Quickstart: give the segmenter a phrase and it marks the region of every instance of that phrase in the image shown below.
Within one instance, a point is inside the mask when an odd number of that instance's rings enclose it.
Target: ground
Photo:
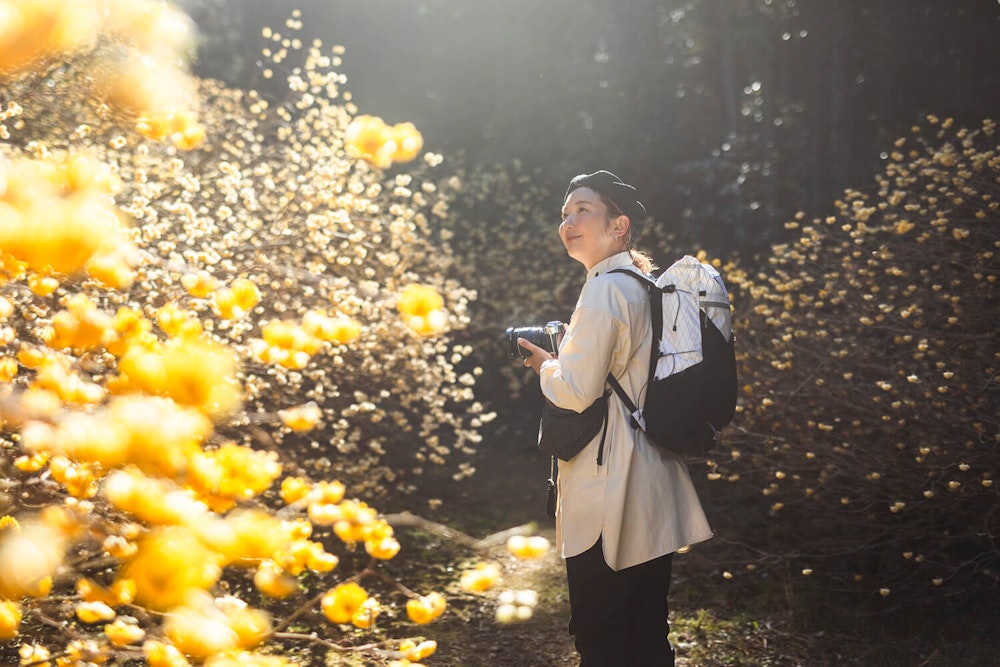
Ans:
[[[827,617],[835,599],[820,592],[815,600],[791,600],[776,581],[743,586],[719,576],[726,554],[718,538],[675,558],[671,600],[671,637],[680,667],[817,667],[848,665],[875,665],[889,667],[982,667],[998,665],[994,638],[1000,635],[1000,622],[993,605],[960,618],[853,617],[846,612]],[[569,611],[563,562],[554,549],[537,561],[518,561],[498,547],[486,555],[502,566],[502,580],[495,590],[480,594],[463,592],[457,583],[458,574],[483,559],[484,555],[419,529],[402,528],[398,532],[404,550],[393,564],[398,579],[426,588],[444,587],[449,594],[449,608],[437,622],[419,629],[439,643],[438,652],[424,663],[429,667],[569,667],[579,663],[567,630]],[[440,482],[433,495],[445,501],[439,509],[424,510],[410,499],[407,509],[478,538],[515,526],[535,523],[538,533],[554,541],[554,525],[544,512],[548,460],[529,446],[511,446],[480,452],[476,477],[459,484]],[[540,599],[530,620],[503,626],[493,619],[499,590],[537,590]]]

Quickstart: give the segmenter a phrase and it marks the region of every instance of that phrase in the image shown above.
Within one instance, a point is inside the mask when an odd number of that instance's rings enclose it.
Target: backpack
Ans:
[[[615,379],[609,375],[609,382],[632,414],[632,428],[642,428],[653,443],[676,453],[705,453],[718,442],[721,429],[733,420],[737,399],[737,376],[731,308],[726,287],[719,273],[714,267],[688,255],[683,257],[655,278],[624,269],[612,270],[635,277],[649,291],[653,340],[645,400],[640,409],[635,405]]]

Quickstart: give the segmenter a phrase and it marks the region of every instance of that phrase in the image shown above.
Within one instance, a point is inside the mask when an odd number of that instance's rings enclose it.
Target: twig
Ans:
[[[305,641],[318,644],[337,652],[342,653],[353,653],[371,651],[384,655],[386,657],[403,657],[398,651],[385,650],[385,647],[395,644],[397,640],[387,640],[387,641],[354,646],[342,646],[333,642],[321,638],[314,634],[274,632],[269,637],[276,639],[294,640]]]
[[[537,531],[537,523],[532,522],[498,532],[481,539],[476,538],[447,526],[407,512],[396,513],[381,517],[393,527],[414,527],[419,528],[456,542],[464,546],[479,552],[485,552],[497,546],[506,542],[509,537],[517,535],[531,535]]]
[[[295,620],[308,611],[315,605],[320,602],[323,597],[327,592],[324,590],[300,606],[279,624],[273,629],[272,635],[277,636]]]

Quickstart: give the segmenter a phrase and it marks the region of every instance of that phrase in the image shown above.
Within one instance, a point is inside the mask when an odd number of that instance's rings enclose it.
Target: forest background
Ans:
[[[181,162],[170,148],[107,154],[122,175],[153,173],[157,158],[172,171],[119,197],[166,231],[180,212],[204,221],[207,209],[175,207],[169,196],[211,203],[216,233],[185,230],[163,264],[143,284],[149,314],[203,263],[220,281],[248,275],[266,289],[259,323],[219,324],[214,335],[242,351],[252,402],[217,434],[256,447],[275,439],[287,470],[344,480],[351,496],[371,497],[402,532],[417,513],[437,523],[414,535],[420,557],[407,559],[407,541],[395,565],[419,591],[440,587],[452,595],[435,664],[571,664],[557,560],[550,552],[544,586],[505,564],[507,578],[543,594],[533,621],[507,628],[483,623],[494,603],[446,581],[488,543],[440,539],[441,524],[480,536],[533,522],[552,533],[543,511],[548,462],[533,449],[540,397],[532,377],[504,355],[503,328],[568,318],[579,286],[580,272],[558,247],[554,222],[565,183],[574,174],[607,167],[638,187],[652,220],[639,244],[662,265],[687,252],[719,265],[733,292],[741,369],[740,413],[718,450],[690,465],[718,536],[679,560],[674,633],[686,664],[992,664],[1000,560],[997,492],[997,226],[1000,168],[993,122],[1000,95],[1000,4],[989,2],[811,2],[790,0],[585,2],[301,2],[299,10],[258,0],[190,0],[180,3],[198,26],[195,59],[208,139]],[[333,340],[302,374],[271,370],[252,336],[274,342],[266,320],[301,314],[318,300],[370,321],[356,343]],[[416,125],[429,158],[418,164],[368,166],[340,150],[348,120],[362,113]],[[407,622],[391,597],[428,598],[389,584],[381,591],[384,628],[365,634],[376,612],[350,632],[324,631],[314,648],[348,662],[355,647],[378,665],[400,657],[381,641]],[[58,143],[83,103],[46,118],[44,88],[29,81],[0,90],[0,103],[25,93],[34,103],[9,146],[40,155],[35,139]],[[390,324],[398,292],[415,279],[435,287],[449,327],[413,332]],[[334,109],[319,108],[299,84],[306,50],[288,40],[337,44]],[[31,315],[13,327],[19,338],[59,320],[69,294],[89,286],[69,280],[52,296],[7,285],[4,295]],[[13,466],[19,440],[6,430],[6,502],[53,492],[34,470]],[[315,608],[263,601],[277,622],[277,645],[307,643]],[[56,583],[64,596],[26,608],[25,631],[57,627],[78,598]],[[248,216],[217,204],[242,169],[265,212]],[[309,410],[286,411],[307,398],[320,402],[323,429],[302,434],[291,424],[318,421]],[[335,575],[307,572],[298,578],[304,592],[343,581]],[[41,367],[19,354],[20,382],[43,385]],[[184,283],[204,321],[226,316]],[[96,572],[108,565],[91,546],[76,555]],[[316,194],[333,172],[349,196]],[[75,81],[72,63],[35,81]],[[367,579],[376,571],[352,552],[341,556]],[[73,372],[105,368],[73,350]],[[108,125],[87,141],[117,143],[120,130]],[[226,574],[225,589],[246,594],[245,576]],[[130,541],[112,512],[100,529]],[[258,478],[261,503],[273,506],[279,495]],[[310,509],[318,540],[336,544]],[[138,619],[156,637],[160,624],[155,613]],[[173,338],[158,309],[158,336]],[[328,211],[332,232],[311,222]],[[94,630],[77,610],[73,628]],[[208,439],[206,452],[226,450]]]

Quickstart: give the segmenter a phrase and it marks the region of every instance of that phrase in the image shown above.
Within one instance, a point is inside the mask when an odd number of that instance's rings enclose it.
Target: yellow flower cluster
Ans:
[[[107,624],[104,628],[104,632],[111,644],[116,647],[122,647],[132,645],[136,645],[145,638],[146,634],[135,619],[119,617],[111,623]]]
[[[495,618],[501,625],[529,620],[532,616],[538,601],[538,593],[533,590],[528,589],[524,590],[511,590],[503,591],[498,597],[498,605],[495,612]]]
[[[506,543],[506,547],[509,552],[518,559],[527,560],[536,559],[542,557],[549,551],[550,545],[549,541],[545,538],[541,536],[528,536],[516,535],[510,537]]]
[[[113,332],[105,337],[105,349],[117,357],[121,357],[133,345],[139,345],[152,349],[156,344],[157,338],[151,333],[153,324],[136,309],[122,306],[118,309],[114,316],[112,326]]]
[[[440,593],[433,592],[427,595],[409,599],[406,605],[407,614],[411,621],[420,625],[427,624],[435,620],[442,615],[446,608],[446,602],[444,598]]]
[[[228,287],[220,289],[212,293],[212,307],[218,316],[228,320],[238,319],[255,307],[260,301],[262,297],[259,289],[254,282],[246,278],[237,278]]]
[[[41,597],[47,596],[51,589],[53,576],[63,562],[66,546],[66,537],[57,527],[48,525],[41,520],[32,520],[10,525],[0,532],[0,563],[4,564],[0,571],[0,599],[15,600],[26,596]]]
[[[443,462],[449,448],[471,455],[482,406],[466,414],[451,407],[471,401],[471,383],[451,372],[472,349],[441,342],[434,357],[385,311],[384,285],[398,285],[401,276],[445,285],[455,321],[461,323],[470,293],[443,279],[453,258],[434,250],[423,209],[443,217],[448,195],[429,179],[412,188],[409,174],[396,175],[391,204],[380,174],[335,151],[354,110],[331,109],[319,90],[336,95],[336,79],[304,68],[295,119],[249,92],[243,97],[208,80],[198,85],[225,147],[184,161],[174,148],[194,148],[205,138],[187,80],[177,69],[190,42],[190,22],[162,0],[0,0],[0,72],[17,96],[40,71],[15,79],[24,58],[52,64],[26,113],[12,100],[0,112],[0,135],[22,133],[0,160],[0,286],[11,282],[0,301],[0,379],[10,383],[0,401],[6,443],[13,502],[50,503],[37,521],[0,520],[0,637],[29,634],[21,624],[23,597],[50,595],[55,574],[76,581],[75,595],[26,602],[24,614],[48,613],[69,624],[44,636],[49,648],[24,643],[23,661],[43,665],[103,664],[135,657],[139,645],[151,667],[284,666],[287,660],[248,652],[272,631],[266,615],[232,598],[211,599],[227,589],[222,573],[252,578],[259,593],[277,598],[304,592],[340,563],[322,544],[333,535],[383,561],[401,550],[392,527],[364,502],[344,499],[344,484],[288,477],[280,487],[288,508],[244,510],[279,478],[281,446],[261,452],[214,434],[216,419],[234,432],[276,417],[286,426],[270,429],[277,446],[292,431],[312,430],[326,415],[329,442],[345,455],[356,442],[367,442],[371,456],[299,460],[303,469],[328,473],[334,465],[370,488],[392,472],[380,460],[384,424],[418,415],[457,436],[441,447],[430,425],[419,430],[420,461]],[[413,160],[423,147],[415,126],[360,120],[363,127],[348,144],[372,149],[364,158],[382,164]],[[362,587],[366,571],[324,596],[323,612],[333,620],[371,629],[382,608]],[[400,301],[406,323],[424,335],[443,331],[449,318],[438,290],[413,285]],[[103,550],[100,562],[119,561],[91,580],[64,557],[69,545],[84,539]],[[428,623],[444,611],[444,596],[434,592],[407,605],[411,620]],[[277,152],[253,157],[248,140],[251,121],[264,134],[278,129]],[[366,379],[363,390],[342,393],[337,368]],[[410,664],[434,652],[433,641],[403,647]],[[336,348],[362,336],[358,317],[365,319],[366,344],[346,355]],[[304,166],[294,194],[282,172],[291,164]],[[95,80],[111,105],[130,112],[124,118],[93,97]],[[268,368],[237,368],[239,354],[268,362]],[[172,147],[134,139],[123,120],[147,137],[174,142]],[[65,63],[58,59],[74,43],[91,50]],[[73,148],[88,144],[88,136],[107,165]],[[331,364],[309,364],[310,357],[328,351]],[[262,254],[246,252],[250,231]],[[286,233],[301,245],[265,238]],[[125,230],[123,212],[141,223]],[[308,59],[331,61],[315,48]],[[236,415],[245,400],[248,415]]]
[[[280,476],[282,469],[277,453],[261,451],[231,443],[226,443],[217,449],[197,452],[191,457],[187,482],[188,486],[196,492],[198,498],[207,504],[214,512],[224,512],[232,508],[237,502],[251,499],[266,490]]]
[[[71,412],[61,416],[56,425],[38,421],[29,422],[22,430],[22,447],[30,454],[43,453],[65,456],[76,461],[98,463],[106,469],[120,467],[127,462],[149,472],[173,477],[186,470],[193,455],[200,451],[200,444],[212,431],[212,424],[200,411],[180,406],[169,400],[155,397],[129,396],[114,398],[106,408],[90,412]]]
[[[196,593],[188,598],[184,605],[170,610],[164,622],[163,631],[171,643],[184,654],[199,660],[227,651],[252,648],[260,644],[271,631],[270,618],[265,612],[248,607],[243,601],[231,596],[214,600],[206,593]]]
[[[396,162],[409,162],[416,158],[423,146],[423,137],[411,122],[404,122],[389,127],[381,117],[368,115],[361,115],[354,119],[346,130],[344,138],[346,149],[349,156],[363,159],[382,169],[386,169]]]
[[[292,430],[298,432],[303,432],[311,430],[319,424],[323,414],[321,409],[313,400],[308,403],[281,410],[277,413],[283,424]]]
[[[400,546],[394,537],[392,527],[384,520],[377,518],[377,511],[361,501],[344,500],[336,504],[319,498],[309,502],[309,515],[312,521],[320,525],[333,525],[334,533],[347,544],[353,544],[357,542],[364,542],[366,551],[374,558],[382,560],[392,559],[399,551]]]
[[[220,556],[205,545],[192,530],[179,526],[168,526],[151,530],[138,544],[138,550],[134,557],[123,566],[118,579],[130,580],[129,586],[134,586],[136,602],[155,611],[164,611],[184,605],[192,593],[206,591],[217,582],[221,574]]]
[[[447,328],[447,315],[443,308],[444,304],[443,298],[435,288],[429,286],[417,284],[408,284],[402,291],[398,299],[397,307],[407,325],[418,334],[429,336],[439,334]]]
[[[219,284],[217,279],[205,270],[184,274],[181,278],[181,283],[185,290],[193,297],[203,299],[209,296],[218,289]]]
[[[67,300],[67,308],[56,313],[52,319],[53,336],[47,341],[48,346],[54,349],[71,348],[75,351],[86,351],[102,347],[109,332],[112,328],[113,321],[110,316],[97,308],[86,294],[77,294]]]
[[[484,592],[494,587],[500,581],[500,569],[498,565],[494,563],[483,562],[476,565],[474,569],[464,572],[460,579],[460,585],[464,590],[472,592]]]
[[[6,273],[17,276],[18,271],[12,260],[37,273],[36,279],[49,278],[37,285],[36,293],[52,293],[54,278],[45,275],[51,273],[71,275],[100,265],[102,279],[116,274],[111,287],[126,287],[131,284],[132,273],[125,260],[129,243],[110,197],[120,189],[120,183],[105,165],[86,155],[77,153],[38,159],[18,157],[8,161],[0,155],[0,186],[0,215],[0,252],[12,259],[5,261]]]
[[[22,612],[19,604],[9,600],[0,600],[0,641],[6,641],[12,639],[17,636],[19,632],[19,628],[22,618]]]
[[[411,639],[407,639],[400,642],[399,650],[403,655],[406,660],[413,662],[421,660],[433,654],[437,648],[437,642],[433,640],[426,640],[418,643]]]
[[[42,351],[34,360],[32,349],[22,345],[17,358],[24,366],[35,369],[35,376],[29,386],[38,391],[47,393],[64,403],[87,404],[97,404],[106,397],[106,390],[99,385],[89,381],[83,375],[71,368],[69,360],[60,355]]]
[[[64,487],[70,495],[76,498],[85,499],[95,496],[98,490],[98,480],[101,473],[100,469],[92,464],[84,463],[75,463],[64,457],[58,456],[51,459],[49,463],[49,471],[53,479]]]
[[[92,47],[96,40],[99,22],[95,4],[91,2],[68,2],[64,0],[36,0],[30,3],[16,0],[3,0],[0,4],[0,15],[3,19],[0,23],[0,74],[9,75],[27,68],[47,56],[79,50]]]
[[[198,113],[188,108],[173,108],[166,106],[162,110],[142,113],[139,117],[136,126],[137,131],[145,137],[158,141],[168,139],[181,150],[192,150],[202,146],[206,136],[206,128],[198,122]],[[183,73],[155,69],[144,62],[138,62],[122,73],[121,79],[117,83],[119,101],[130,107],[141,101],[147,105],[151,99],[159,102],[156,93],[148,89],[155,77],[162,76],[172,77],[177,82],[183,81]],[[137,91],[135,99],[124,93],[128,90]],[[138,88],[128,88],[136,83],[140,84]]]
[[[157,309],[155,314],[157,323],[160,328],[168,337],[195,338],[204,331],[200,321],[195,313],[184,309],[171,302]],[[154,346],[147,343],[146,348],[151,348]]]
[[[131,603],[134,599],[135,595],[134,583],[128,580],[117,580],[109,587],[104,587],[88,577],[81,577],[76,584],[76,591],[83,602],[95,604],[99,603],[109,607],[114,607]]]
[[[142,649],[144,656],[149,667],[190,667],[190,664],[178,648],[167,642],[156,640],[148,640],[143,643]]]
[[[189,75],[181,66],[193,49],[194,25],[185,14],[170,4],[148,0],[111,0],[111,6],[107,11],[107,31],[133,44],[133,48],[106,81],[104,93],[110,103],[137,116],[136,129],[143,135],[156,141],[170,140],[173,145],[182,150],[190,150],[202,146],[206,134],[205,127],[199,122],[193,83]]]
[[[333,623],[340,624],[352,623],[359,627],[367,627],[371,624],[372,612],[372,606],[366,607],[369,597],[364,588],[354,582],[347,582],[338,585],[326,593],[321,600],[321,609],[328,620]]]
[[[357,321],[343,316],[331,317],[311,309],[303,317],[301,325],[290,321],[271,321],[263,325],[261,331],[262,339],[251,341],[251,352],[255,359],[263,363],[276,363],[290,369],[299,370],[307,366],[312,356],[321,350],[324,342],[333,342],[339,344],[345,344],[357,339],[360,334],[361,326]]]
[[[120,379],[113,385],[120,394],[132,389],[151,394],[169,397],[182,406],[191,406],[210,416],[219,417],[229,414],[238,408],[242,401],[241,390],[236,378],[238,360],[234,350],[205,338],[179,338],[152,346],[130,346],[119,362]]]

